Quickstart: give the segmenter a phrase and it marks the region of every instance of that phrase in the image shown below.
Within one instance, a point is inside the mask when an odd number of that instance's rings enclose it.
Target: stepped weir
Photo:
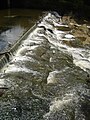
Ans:
[[[34,25],[34,26],[25,32],[16,42],[8,51],[2,52],[0,54],[0,69],[2,69],[6,63],[8,63],[13,56],[19,45],[20,45],[21,41],[23,41],[23,39],[25,39],[36,27],[36,25]]]
[[[87,45],[87,48],[83,47],[83,43],[80,42],[78,46],[77,39],[72,30],[73,28],[67,24],[67,20],[62,20],[60,15],[55,12],[47,12],[43,18],[35,25],[24,34],[9,51],[4,54],[2,58],[2,67],[6,62],[10,61],[6,66],[1,69],[0,78],[0,84],[1,88],[0,97],[1,95],[0,104],[0,119],[3,120],[3,119],[12,120],[12,119],[16,120],[20,119],[21,120],[89,120],[90,116],[90,87],[89,81],[90,63],[90,50]],[[83,26],[75,24],[78,29]],[[6,92],[3,94],[4,90]],[[81,40],[79,37],[79,41]],[[87,78],[88,76],[88,80],[86,80]]]

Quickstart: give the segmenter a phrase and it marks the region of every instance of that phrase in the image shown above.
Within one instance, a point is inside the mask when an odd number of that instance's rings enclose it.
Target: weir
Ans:
[[[8,63],[8,61],[5,55],[2,55],[0,58],[0,69],[3,68],[6,63]]]
[[[1,70],[0,77],[0,83],[7,87],[9,89],[1,96],[0,103],[0,119],[5,119],[10,120],[14,119],[29,120],[89,120],[90,116],[89,112],[90,102],[90,87],[87,81],[86,82],[87,76],[89,80],[89,74],[90,66],[89,68],[90,60],[90,49],[85,49],[81,43],[79,47],[75,44],[76,36],[72,32],[69,25],[62,20],[60,15],[57,19],[55,12],[48,12],[43,18],[40,22],[29,30],[11,50],[14,55],[9,63]],[[65,30],[68,25],[69,29]],[[88,65],[82,64],[84,62]],[[15,51],[14,53],[14,49],[18,49]]]
[[[9,62],[9,61],[12,57],[18,48],[20,44],[24,39],[25,41],[25,37],[26,39],[27,37],[36,27],[36,25],[34,25],[34,26],[25,32],[16,42],[9,50],[4,52],[5,53],[0,53],[0,69],[4,67],[5,64]]]
[[[42,13],[41,11],[27,10],[25,11],[24,9],[25,14],[24,12],[25,15],[22,14],[23,10],[19,10],[21,11],[14,9],[16,10],[10,9],[10,1],[8,1],[8,10],[10,10],[10,14],[8,14],[6,10],[0,11],[1,17],[1,24],[0,25],[2,30],[3,27],[3,29],[0,34],[0,38],[2,41],[2,43],[0,47],[2,48],[3,44],[5,44],[3,50],[1,49],[3,51],[0,51],[0,69],[8,62],[9,62],[14,55],[14,54],[21,42],[22,41],[27,38],[27,37],[30,33],[31,32],[36,28],[36,24],[35,24],[39,17]],[[2,21],[6,21],[4,24]],[[36,13],[35,15],[33,14]],[[18,22],[19,20],[19,24]],[[14,15],[16,16],[13,16]]]

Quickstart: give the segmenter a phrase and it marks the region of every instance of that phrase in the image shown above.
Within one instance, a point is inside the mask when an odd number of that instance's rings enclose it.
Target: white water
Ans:
[[[46,26],[46,29],[51,28],[49,29],[53,30],[53,32],[54,34],[51,33],[46,31],[46,37],[50,43],[60,50],[66,53],[67,54],[68,54],[72,55],[73,59],[73,63],[77,66],[78,66],[85,71],[89,72],[88,71],[88,68],[90,71],[90,50],[89,50],[82,48],[76,48],[70,47],[65,44],[62,44],[62,41],[65,40],[69,41],[71,40],[75,40],[75,36],[72,35],[67,32],[60,31],[54,28],[47,23],[51,23],[55,25],[53,26],[62,26],[62,24],[56,22],[58,21],[54,19],[52,15],[48,14],[43,20],[41,24],[39,24],[39,26],[41,25]],[[54,99],[51,103],[49,110],[49,112],[42,117],[46,119],[47,120],[48,118],[48,117],[52,116],[52,114],[56,112],[61,110],[62,109],[63,111],[64,106],[67,106],[68,104],[72,104],[73,100],[79,101],[78,100],[78,99],[74,94],[74,92],[73,94],[71,90],[70,93],[65,95],[62,99],[63,100],[58,99]],[[54,71],[49,73],[49,76],[47,78],[47,84],[53,84],[57,83],[56,76],[54,76],[58,73],[60,73],[56,70]],[[85,120],[85,116],[81,115],[81,116],[80,120],[81,119]],[[68,27],[67,25],[63,25],[64,27]],[[52,59],[49,60],[52,61]],[[77,112],[76,115],[77,117]],[[50,22],[47,22],[48,21]]]
[[[86,70],[89,69],[90,69],[90,51],[83,48],[76,48],[70,47],[65,44],[62,44],[62,41],[65,40],[69,41],[70,40],[75,40],[75,37],[67,32],[60,31],[53,27],[52,24],[55,26],[62,26],[62,24],[60,20],[58,23],[58,19],[57,19],[52,15],[49,13],[42,21],[38,26],[42,26],[42,25],[46,27],[46,29],[50,29],[53,30],[54,35],[49,31],[48,30],[44,31],[43,28],[38,28],[38,27],[29,35],[27,39],[23,40],[22,43],[19,48],[16,52],[9,64],[6,65],[2,70],[2,72],[9,73],[22,72],[27,73],[31,73],[34,75],[40,74],[40,73],[29,68],[26,68],[22,63],[29,61],[35,63],[33,62],[37,62],[32,57],[28,55],[34,55],[33,50],[37,50],[35,49],[40,46],[45,40],[48,40],[50,44],[51,42],[51,47],[54,47],[61,51],[65,52],[67,54],[72,55],[73,59],[73,63],[77,66],[78,66],[85,71],[89,72]],[[54,97],[51,101],[49,108],[49,112],[47,112],[44,116],[43,114],[43,118],[48,119],[48,117],[52,115],[52,114],[57,112],[61,110],[63,110],[63,108],[69,104],[71,104],[72,105],[74,101],[77,102],[78,100],[78,98],[72,89],[68,92],[67,90],[67,93],[60,97]],[[51,84],[55,85],[54,84],[58,82],[56,78],[56,74],[60,73],[61,72],[57,70],[53,70],[55,71],[50,72],[47,78],[47,85]],[[3,80],[2,79],[1,84],[3,84],[6,82]],[[51,57],[49,61],[52,62],[52,58]],[[63,25],[64,27],[68,27],[67,25]],[[63,71],[68,68],[66,68],[61,71]],[[52,52],[55,54],[55,51]],[[84,120],[84,117],[81,118]]]
[[[12,61],[2,69],[2,71],[7,73],[10,72],[16,72],[22,71],[31,73],[32,72],[34,74],[39,74],[38,72],[30,70],[21,65],[23,61],[24,62],[29,61],[36,62],[32,58],[27,56],[27,55],[31,55],[35,54],[31,51],[37,48],[43,41],[44,43],[44,39],[48,40],[52,45],[53,48],[53,46],[62,51],[73,56],[73,63],[77,66],[78,66],[85,71],[89,72],[86,70],[89,69],[90,69],[90,50],[87,50],[83,48],[76,48],[70,47],[65,44],[62,44],[62,41],[65,40],[69,41],[71,40],[75,40],[75,37],[69,33],[58,30],[55,28],[57,26],[61,26],[68,27],[68,25],[63,25],[61,19],[60,21],[53,15],[50,14],[50,13],[45,17],[43,18],[41,23],[38,24],[38,26],[44,26],[47,28],[45,29],[50,29],[52,30],[54,34],[47,30],[45,32],[43,28],[41,28],[37,27],[27,38],[28,39],[23,40],[22,43],[16,53],[14,57],[13,55]],[[54,71],[50,73],[47,79],[47,84],[56,82],[55,79],[55,73],[57,73],[57,71]],[[21,60],[21,64],[17,65],[15,64],[18,62],[20,62]],[[56,26],[54,27],[52,26]]]
[[[56,47],[60,50],[61,50],[66,53],[69,54],[71,54],[73,57],[73,63],[77,66],[78,66],[85,71],[89,72],[88,71],[87,69],[89,69],[90,71],[90,50],[82,48],[76,48],[70,47],[65,44],[62,44],[63,39],[64,40],[66,41],[75,40],[75,36],[74,36],[71,34],[67,32],[60,31],[55,28],[52,27],[55,26],[61,26],[68,27],[68,25],[62,25],[62,23],[60,20],[58,23],[58,21],[54,16],[49,13],[43,20],[39,25],[40,26],[46,26],[46,28],[48,28],[52,30],[53,30],[54,34],[51,33],[46,31],[46,35],[47,35],[46,37],[50,43]],[[50,24],[53,24],[53,26],[50,26]]]
[[[43,116],[45,118],[49,117],[52,113],[56,113],[58,111],[63,110],[63,108],[69,104],[72,104],[73,98],[74,95],[70,93],[68,94],[66,94],[65,97],[64,96],[62,100],[61,100],[57,98],[54,99],[51,103],[50,108],[48,113]]]

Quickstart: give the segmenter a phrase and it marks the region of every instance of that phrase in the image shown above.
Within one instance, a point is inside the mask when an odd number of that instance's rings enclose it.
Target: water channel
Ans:
[[[11,55],[11,60],[1,69],[0,76],[0,87],[1,85],[0,94],[0,120],[89,120],[90,118],[90,80],[89,76],[90,72],[90,47],[77,46],[75,42],[76,39],[74,35],[72,35],[72,29],[69,28],[68,25],[63,23],[60,16],[55,12],[50,12],[52,13],[47,13],[42,17],[40,21],[37,22],[36,26],[33,30],[27,37],[28,38],[23,39],[17,50]],[[12,14],[17,15],[12,18],[13,22],[10,22],[10,26],[14,21],[14,25],[10,30],[13,32],[10,35],[18,36],[18,34],[20,35],[23,30],[27,29],[34,25],[37,19],[41,15],[41,11],[31,13],[30,11],[25,13],[25,16],[23,16],[24,14],[20,12]],[[70,46],[67,42],[74,42],[75,46]],[[86,81],[88,76],[89,82]],[[10,43],[15,41],[10,41],[7,39]],[[26,20],[28,16],[28,23]],[[6,33],[8,30],[3,31]],[[7,19],[12,19],[10,18],[4,18]],[[1,21],[4,22],[4,20]]]

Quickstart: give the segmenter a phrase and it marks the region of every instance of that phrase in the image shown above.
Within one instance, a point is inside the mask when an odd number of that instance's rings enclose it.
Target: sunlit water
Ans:
[[[67,25],[63,25],[61,20],[57,21],[60,20],[54,15],[50,13],[48,13],[41,21],[37,26],[35,30],[33,30],[32,34],[31,32],[27,38],[28,39],[23,40],[17,51],[16,51],[12,57],[11,61],[1,70],[0,82],[2,89],[3,87],[7,87],[10,89],[5,89],[5,94],[1,97],[0,102],[0,119],[3,120],[3,119],[8,120],[41,120],[89,120],[90,118],[89,111],[90,113],[90,88],[89,83],[86,82],[87,76],[87,72],[89,75],[90,67],[90,50],[88,49],[83,48],[71,47],[67,45],[62,43],[62,41],[67,40],[67,41],[71,40],[75,40],[75,37],[71,34],[70,30],[66,31],[61,30],[61,31],[56,28],[61,26],[65,27],[69,27]]]

